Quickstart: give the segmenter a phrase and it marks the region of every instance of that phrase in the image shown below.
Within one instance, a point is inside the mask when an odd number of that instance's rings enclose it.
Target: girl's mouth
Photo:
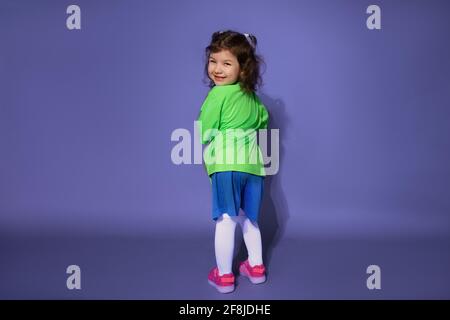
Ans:
[[[216,81],[220,81],[224,80],[224,77],[220,77],[214,76],[214,77]]]

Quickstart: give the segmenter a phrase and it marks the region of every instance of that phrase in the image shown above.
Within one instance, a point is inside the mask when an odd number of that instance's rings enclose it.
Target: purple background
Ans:
[[[171,132],[180,127],[193,132],[193,125],[208,89],[203,83],[203,53],[213,31],[229,29],[256,34],[259,51],[265,60],[264,85],[258,93],[270,112],[270,128],[280,128],[280,173],[266,178],[266,192],[260,221],[270,282],[255,289],[241,281],[231,299],[376,298],[450,298],[448,270],[450,266],[450,47],[448,43],[450,2],[446,1],[225,1],[20,1],[0,1],[0,298],[31,298],[212,299],[223,298],[206,284],[206,274],[214,264],[213,236],[214,225],[210,217],[210,184],[202,165],[174,165],[171,160]],[[72,263],[82,268],[82,291],[69,291],[65,286],[65,268]],[[369,291],[365,286],[367,265],[376,264],[382,268],[382,290]],[[71,4],[80,5],[82,30],[66,29],[66,8]],[[368,30],[366,8],[373,3],[381,7],[382,30]],[[236,246],[238,259],[246,256],[242,246]]]

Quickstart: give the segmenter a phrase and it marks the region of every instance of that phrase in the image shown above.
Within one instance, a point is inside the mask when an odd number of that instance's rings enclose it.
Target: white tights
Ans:
[[[249,262],[251,266],[262,264],[262,244],[260,231],[257,222],[251,222],[245,215],[231,216],[225,213],[217,219],[215,231],[215,249],[216,261],[220,275],[226,274],[232,272],[232,265],[234,252],[235,232],[237,223],[239,223],[241,227],[245,244],[247,248]]]

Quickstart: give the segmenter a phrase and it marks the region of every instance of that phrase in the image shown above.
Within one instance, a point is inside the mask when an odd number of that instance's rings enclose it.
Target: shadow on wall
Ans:
[[[269,124],[268,129],[279,129],[279,169],[277,174],[273,175],[268,175],[265,177],[263,202],[258,223],[261,231],[263,250],[263,259],[266,266],[270,265],[272,253],[275,248],[285,233],[286,224],[289,218],[289,213],[287,203],[284,195],[283,186],[281,179],[281,173],[283,172],[284,150],[284,140],[287,136],[287,129],[289,121],[285,111],[284,103],[278,99],[273,99],[264,94],[259,94],[260,99],[266,107],[269,113]],[[242,238],[237,240],[239,244],[238,246],[237,261],[244,261],[247,257],[247,251]],[[271,145],[270,133],[268,136],[268,145]],[[273,156],[270,149],[269,151],[269,157]]]

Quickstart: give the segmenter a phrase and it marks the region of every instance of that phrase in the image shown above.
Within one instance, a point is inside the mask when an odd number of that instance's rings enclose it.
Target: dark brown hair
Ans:
[[[262,58],[255,53],[257,42],[255,35],[248,34],[249,42],[244,34],[230,30],[225,31],[219,31],[212,33],[211,42],[205,49],[205,75],[211,89],[215,84],[208,76],[208,67],[210,54],[219,52],[223,50],[229,50],[237,59],[239,63],[240,71],[238,82],[240,82],[242,90],[248,93],[253,93],[261,86],[262,80],[260,73],[260,64],[264,62]]]

